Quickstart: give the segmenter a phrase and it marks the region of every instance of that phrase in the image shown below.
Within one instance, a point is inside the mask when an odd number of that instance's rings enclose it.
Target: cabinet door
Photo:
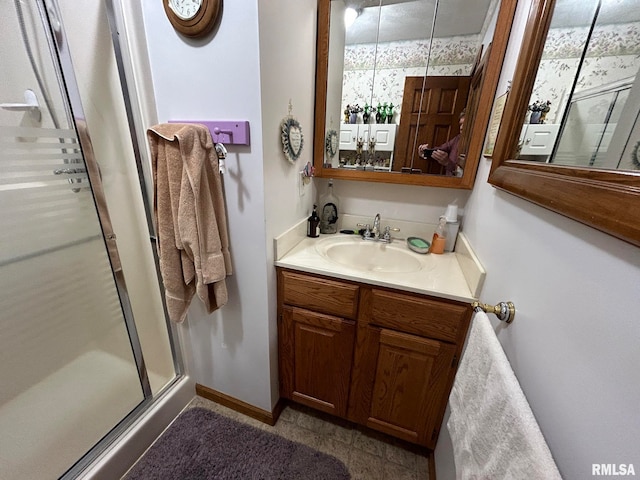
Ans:
[[[371,132],[371,137],[375,139],[376,142],[375,147],[376,151],[382,151],[393,152],[395,143],[396,124],[370,124]]]
[[[559,125],[555,124],[527,124],[522,137],[522,144],[520,154],[523,155],[551,155],[559,129]]]
[[[339,143],[339,150],[356,150],[356,142],[358,134],[358,124],[340,124]]]
[[[434,448],[444,408],[447,400],[449,375],[454,367],[455,345],[435,340],[368,325],[363,330],[365,336],[360,357],[356,359],[350,404],[350,418],[369,427],[411,442]]]
[[[337,416],[346,417],[347,406],[355,332],[355,322],[298,308],[285,305],[282,310],[279,335],[280,347],[280,384],[281,396]]]

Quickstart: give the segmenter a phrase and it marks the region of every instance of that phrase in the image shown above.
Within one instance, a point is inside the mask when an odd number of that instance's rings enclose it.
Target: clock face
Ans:
[[[172,26],[181,34],[193,38],[205,36],[216,26],[221,14],[223,0],[162,0],[164,9],[168,19]]]
[[[182,20],[189,20],[195,17],[200,9],[202,5],[202,0],[169,0],[169,6],[174,13]]]

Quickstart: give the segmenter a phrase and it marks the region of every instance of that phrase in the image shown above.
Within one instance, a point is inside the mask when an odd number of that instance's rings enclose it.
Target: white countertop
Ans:
[[[331,237],[338,241],[349,239],[349,241],[371,243],[353,235],[338,234],[322,235],[318,238],[303,237],[297,244],[275,261],[275,266],[385,287],[394,288],[416,293],[465,302],[471,302],[477,299],[471,291],[460,264],[456,253],[434,254],[422,255],[409,250],[405,240],[394,240],[393,247],[403,249],[419,261],[421,266],[417,271],[403,272],[384,272],[356,269],[334,261],[321,253],[322,245],[332,241]]]

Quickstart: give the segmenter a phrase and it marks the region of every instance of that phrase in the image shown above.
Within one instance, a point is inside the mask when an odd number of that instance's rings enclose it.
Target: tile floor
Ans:
[[[206,408],[244,423],[282,436],[290,440],[304,444],[342,460],[351,473],[352,480],[428,480],[428,468],[427,453],[425,449],[393,438],[385,435],[330,416],[303,406],[291,405],[285,407],[275,426],[271,426],[196,395],[187,408],[198,407]]]

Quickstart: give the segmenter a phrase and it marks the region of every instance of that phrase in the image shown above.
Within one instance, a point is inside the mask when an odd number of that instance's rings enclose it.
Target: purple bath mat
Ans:
[[[351,478],[344,464],[336,458],[295,442],[290,441],[274,434],[240,423],[200,407],[184,411],[124,477],[125,480],[188,480],[231,479],[252,480],[344,480]]]

